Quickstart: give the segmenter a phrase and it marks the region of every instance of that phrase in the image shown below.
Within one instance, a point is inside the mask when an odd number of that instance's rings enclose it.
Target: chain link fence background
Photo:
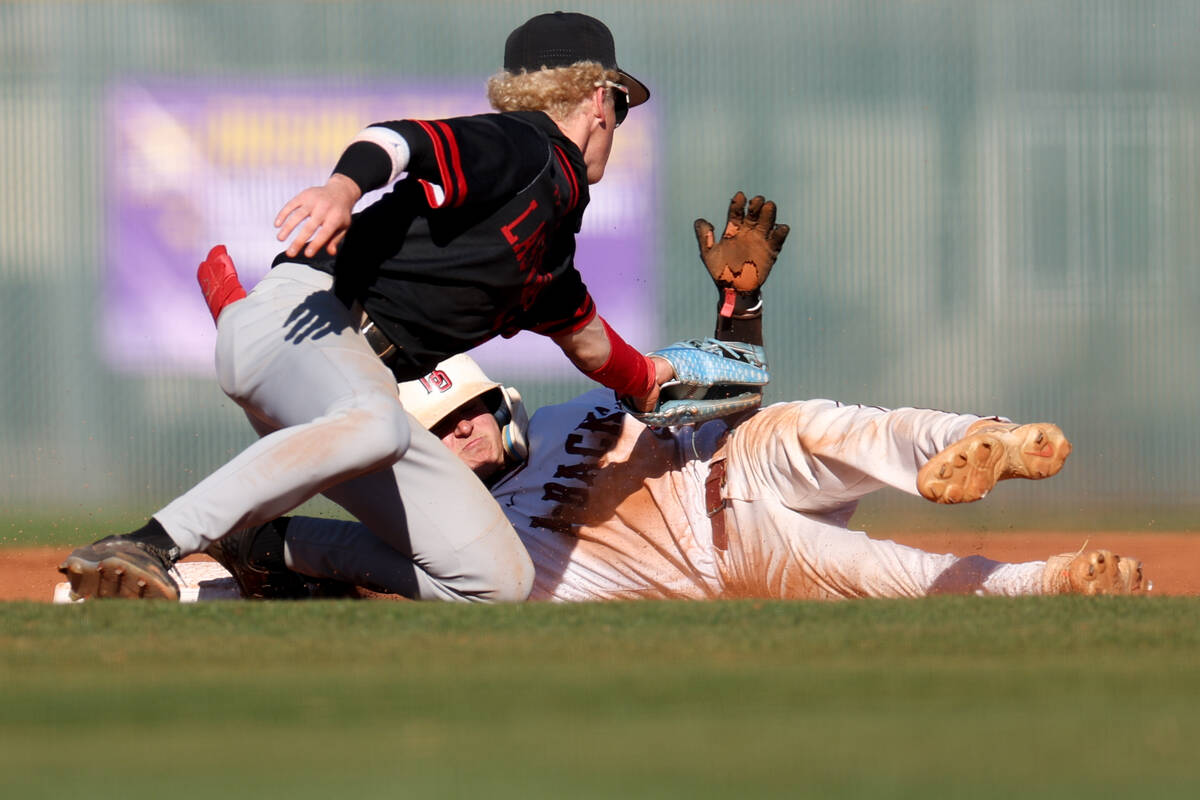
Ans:
[[[1001,2],[852,0],[848,2],[579,2],[614,30],[620,63],[651,86],[656,140],[637,137],[638,109],[615,140],[653,149],[652,217],[658,340],[634,342],[643,349],[711,331],[716,296],[695,254],[691,222],[700,215],[719,223],[731,194],[739,189],[773,198],[793,233],[768,286],[766,314],[773,400],[820,397],[884,406],[912,405],[1057,421],[1075,442],[1075,455],[1049,488],[988,499],[1000,514],[1034,503],[1071,513],[1083,527],[1122,507],[1138,519],[1189,518],[1197,485],[1200,287],[1200,6],[1190,0]],[[479,80],[497,70],[508,30],[550,6],[526,2],[346,2],[9,2],[0,4],[0,278],[0,494],[4,517],[149,514],[250,442],[250,428],[210,377],[162,369],[129,373],[109,366],[97,346],[113,174],[103,98],[113,84],[162,79],[200,80],[220,88],[280,79],[349,88],[362,83]],[[589,386],[585,378],[546,376],[521,385],[532,406],[562,400]],[[262,236],[271,237],[275,205],[262,204]],[[169,325],[145,335],[176,336]],[[332,167],[340,147],[322,155]]]

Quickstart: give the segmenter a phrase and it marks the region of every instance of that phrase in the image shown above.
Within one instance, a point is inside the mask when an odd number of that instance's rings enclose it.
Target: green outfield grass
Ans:
[[[1186,598],[1065,598],[938,598],[918,601],[657,603],[486,607],[359,602],[170,604],[110,602],[71,607],[0,603],[0,795],[7,798],[378,797],[1001,797],[1195,796],[1200,787],[1200,601]]]

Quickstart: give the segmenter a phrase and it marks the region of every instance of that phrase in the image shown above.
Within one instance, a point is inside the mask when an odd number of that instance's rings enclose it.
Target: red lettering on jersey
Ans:
[[[517,218],[507,225],[500,227],[503,235],[512,248],[514,256],[523,275],[523,283],[520,301],[522,309],[526,310],[531,306],[544,285],[549,281],[550,276],[542,273],[541,269],[546,249],[546,225],[543,220],[530,230],[528,224],[522,225],[538,207],[537,200],[531,200],[529,205]]]
[[[529,205],[526,210],[519,215],[514,221],[500,228],[510,245],[516,245],[523,237],[516,233],[515,229],[537,208],[537,204],[536,200],[531,200]]]

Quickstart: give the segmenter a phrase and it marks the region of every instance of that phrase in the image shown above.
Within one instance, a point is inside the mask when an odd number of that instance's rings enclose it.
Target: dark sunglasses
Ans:
[[[614,103],[615,119],[615,127],[619,127],[623,123],[627,116],[629,111],[629,89],[624,85],[611,81],[605,80],[604,86],[613,90],[612,93]]]

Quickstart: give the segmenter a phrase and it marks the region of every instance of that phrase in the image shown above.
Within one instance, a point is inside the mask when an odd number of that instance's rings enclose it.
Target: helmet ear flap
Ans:
[[[527,459],[528,454],[527,431],[529,422],[528,415],[519,391],[512,387],[502,387],[501,391],[503,398],[502,409],[507,412],[508,419],[507,423],[502,425],[501,432],[504,449],[510,458],[522,463]]]
[[[496,407],[492,414],[501,430],[512,421],[512,413],[508,402],[502,387],[498,387],[495,391],[496,395]]]

